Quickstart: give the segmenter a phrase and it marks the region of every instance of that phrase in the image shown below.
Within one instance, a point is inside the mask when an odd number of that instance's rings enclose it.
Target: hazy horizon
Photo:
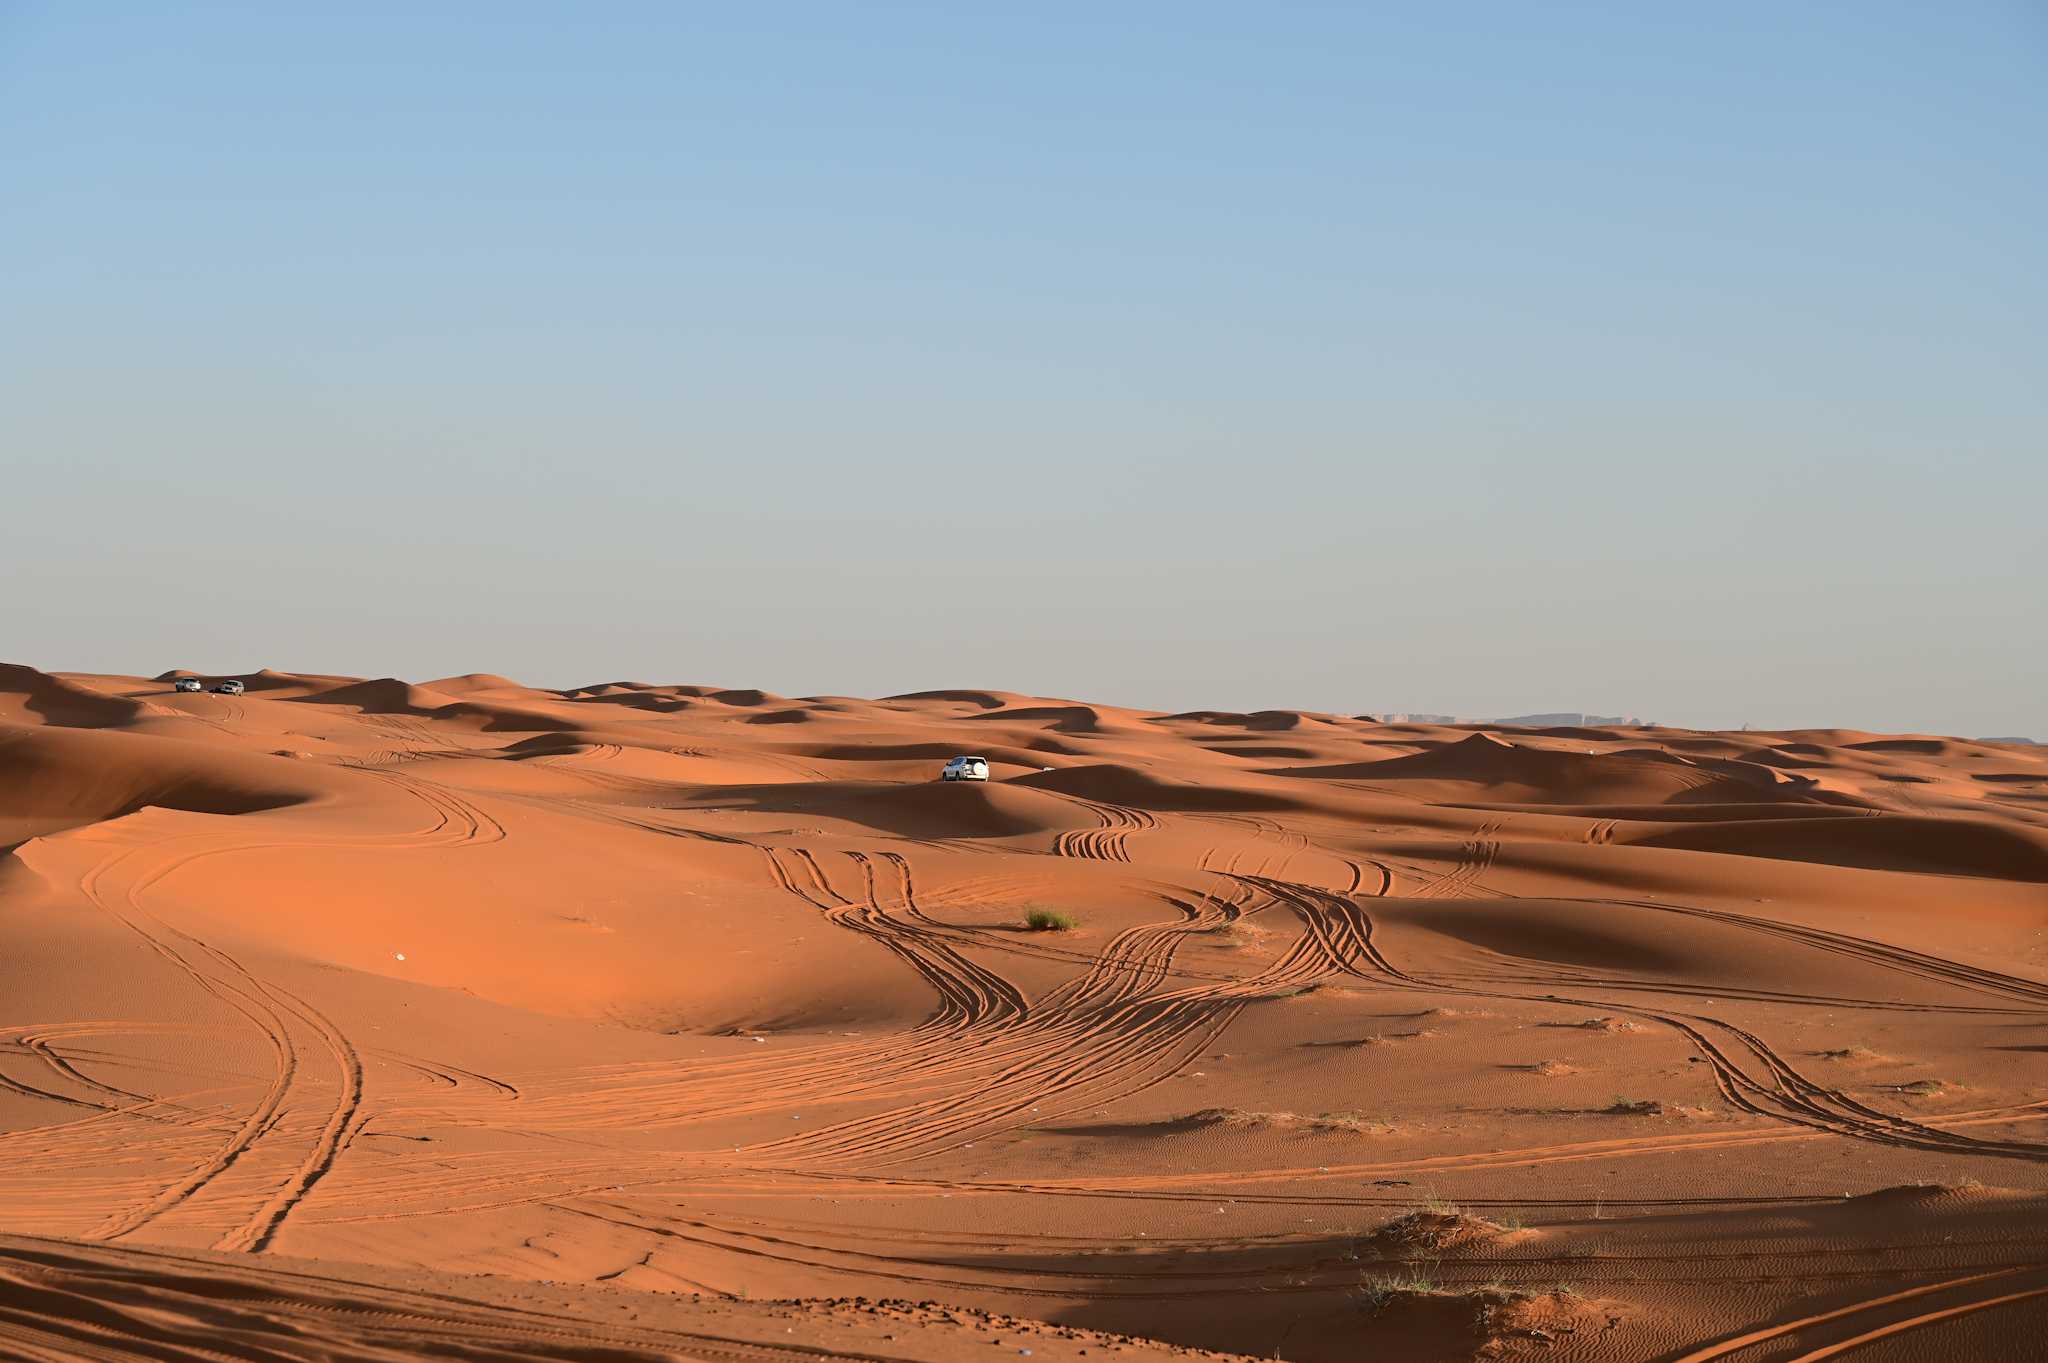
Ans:
[[[1452,714],[1420,707],[1363,706],[1334,708],[1279,704],[1251,704],[1238,709],[1206,704],[1167,706],[1126,698],[1111,698],[1075,693],[1019,693],[1013,688],[965,683],[918,688],[900,692],[862,694],[834,691],[780,691],[735,679],[658,680],[642,677],[621,677],[561,683],[542,683],[480,669],[431,675],[399,676],[395,674],[317,673],[287,668],[208,670],[180,666],[164,672],[189,672],[211,681],[233,677],[252,678],[267,670],[280,675],[354,677],[365,681],[384,680],[429,687],[435,682],[470,676],[497,676],[519,685],[546,691],[577,691],[615,685],[646,686],[705,686],[728,690],[757,690],[795,700],[888,700],[938,692],[1011,692],[1050,700],[1166,714],[1206,711],[1237,713],[1292,710],[1374,717],[1392,723],[1504,724],[1572,716],[1594,725],[1616,724],[1705,731],[1738,730],[1776,731],[1855,727],[1825,724],[1766,725],[1743,722],[1722,726],[1692,724],[1651,714],[1529,709],[1483,713]],[[101,670],[27,665],[51,675],[153,677],[163,674],[123,669]],[[1963,734],[1931,729],[1890,729],[1885,733],[1942,733],[1957,737],[2048,742],[2026,733]],[[0,659],[0,664],[21,663],[20,659]]]
[[[0,608],[0,656],[50,671],[290,670],[423,679],[483,670],[554,688],[621,678],[872,696],[972,685],[1139,707],[1508,714],[1579,708],[1702,728],[1832,727],[2048,738],[2048,382],[2048,17],[2022,0],[1945,6],[1467,7],[1459,12],[1167,6],[967,14],[908,6],[725,14],[648,6],[291,7],[0,4],[0,141],[10,166],[0,224],[0,490],[18,585]]]

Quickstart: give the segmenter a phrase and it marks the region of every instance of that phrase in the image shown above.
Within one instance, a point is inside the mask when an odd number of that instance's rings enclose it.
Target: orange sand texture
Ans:
[[[1212,1351],[1291,1360],[2010,1360],[2048,1354],[2048,749],[1922,736],[1410,725],[1296,712],[1158,714],[999,693],[943,691],[877,701],[626,683],[547,692],[484,674],[412,683],[259,672],[243,697],[174,693],[169,681],[4,668],[0,668],[0,1349],[6,1359],[1155,1359]],[[939,764],[963,751],[991,759],[989,785],[937,783]],[[1067,914],[1071,931],[1026,931],[1030,909]]]

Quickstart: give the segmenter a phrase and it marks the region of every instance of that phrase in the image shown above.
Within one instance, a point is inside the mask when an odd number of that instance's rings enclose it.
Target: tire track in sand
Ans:
[[[1098,822],[1097,828],[1065,831],[1056,834],[1053,843],[1054,854],[1059,856],[1127,863],[1132,860],[1129,841],[1133,834],[1159,828],[1159,820],[1146,810],[1090,800],[1062,793],[1064,798],[1088,811]]]
[[[250,1252],[264,1248],[290,1213],[332,1167],[352,1132],[363,1098],[364,1074],[361,1057],[344,1033],[309,1002],[281,986],[257,977],[227,952],[166,923],[143,906],[142,894],[175,872],[211,856],[281,847],[348,847],[347,841],[222,841],[210,831],[175,841],[214,843],[170,857],[149,868],[135,864],[146,854],[161,854],[167,844],[146,844],[121,851],[95,865],[79,882],[84,895],[202,990],[245,1019],[264,1039],[272,1053],[272,1073],[255,1104],[215,1151],[187,1174],[141,1202],[107,1216],[88,1232],[88,1238],[115,1239],[132,1234],[195,1197],[246,1161],[266,1138],[284,1135],[290,1096],[302,1083],[301,1040],[314,1044],[333,1068],[333,1098],[322,1100],[324,1116],[303,1152],[254,1209],[220,1238],[215,1248]],[[406,847],[466,846],[504,839],[504,826],[468,800],[418,780],[385,772],[364,772],[407,791],[436,814],[430,828],[376,841],[378,845]]]
[[[1412,975],[1399,969],[1377,948],[1371,916],[1355,901],[1284,882],[1261,880],[1260,884],[1322,924],[1315,930],[1331,938],[1333,952],[1346,942],[1345,959],[1365,961],[1371,969],[1361,972],[1404,987],[1490,1000],[1551,1004],[1623,1013],[1674,1031],[1685,1037],[1708,1064],[1719,1094],[1730,1106],[1757,1116],[1880,1144],[1961,1154],[2003,1156],[2048,1163],[2048,1145],[2033,1142],[1975,1139],[1879,1110],[1845,1092],[1813,1081],[1755,1034],[1723,1019],[1584,997],[1480,988]]]
[[[1670,1363],[1717,1363],[1777,1341],[1786,1340],[1802,1351],[1785,1359],[1785,1363],[1819,1363],[1885,1338],[1933,1326],[1963,1316],[2048,1296],[2048,1266],[2035,1265],[1962,1276],[1876,1297],[1846,1306],[1734,1335],[1673,1358]]]

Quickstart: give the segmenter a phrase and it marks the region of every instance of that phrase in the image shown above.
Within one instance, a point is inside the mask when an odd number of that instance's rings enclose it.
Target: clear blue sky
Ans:
[[[1675,722],[2048,734],[2048,11],[2027,0],[1946,4],[864,5],[0,4],[0,504],[8,547],[0,655],[61,670],[288,668],[421,677],[486,669],[553,686],[626,677],[852,694],[977,684],[1160,707],[1626,711]]]

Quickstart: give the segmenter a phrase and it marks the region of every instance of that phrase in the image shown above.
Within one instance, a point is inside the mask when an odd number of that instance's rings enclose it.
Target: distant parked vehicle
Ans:
[[[239,680],[227,680],[217,685],[214,689],[217,693],[228,695],[242,695],[245,691],[245,684]]]
[[[987,759],[979,756],[955,756],[942,768],[941,781],[979,781],[986,782],[989,778],[989,769]]]
[[[203,684],[199,678],[188,677],[176,679],[174,685],[175,691],[183,693],[196,693],[204,690]]]

